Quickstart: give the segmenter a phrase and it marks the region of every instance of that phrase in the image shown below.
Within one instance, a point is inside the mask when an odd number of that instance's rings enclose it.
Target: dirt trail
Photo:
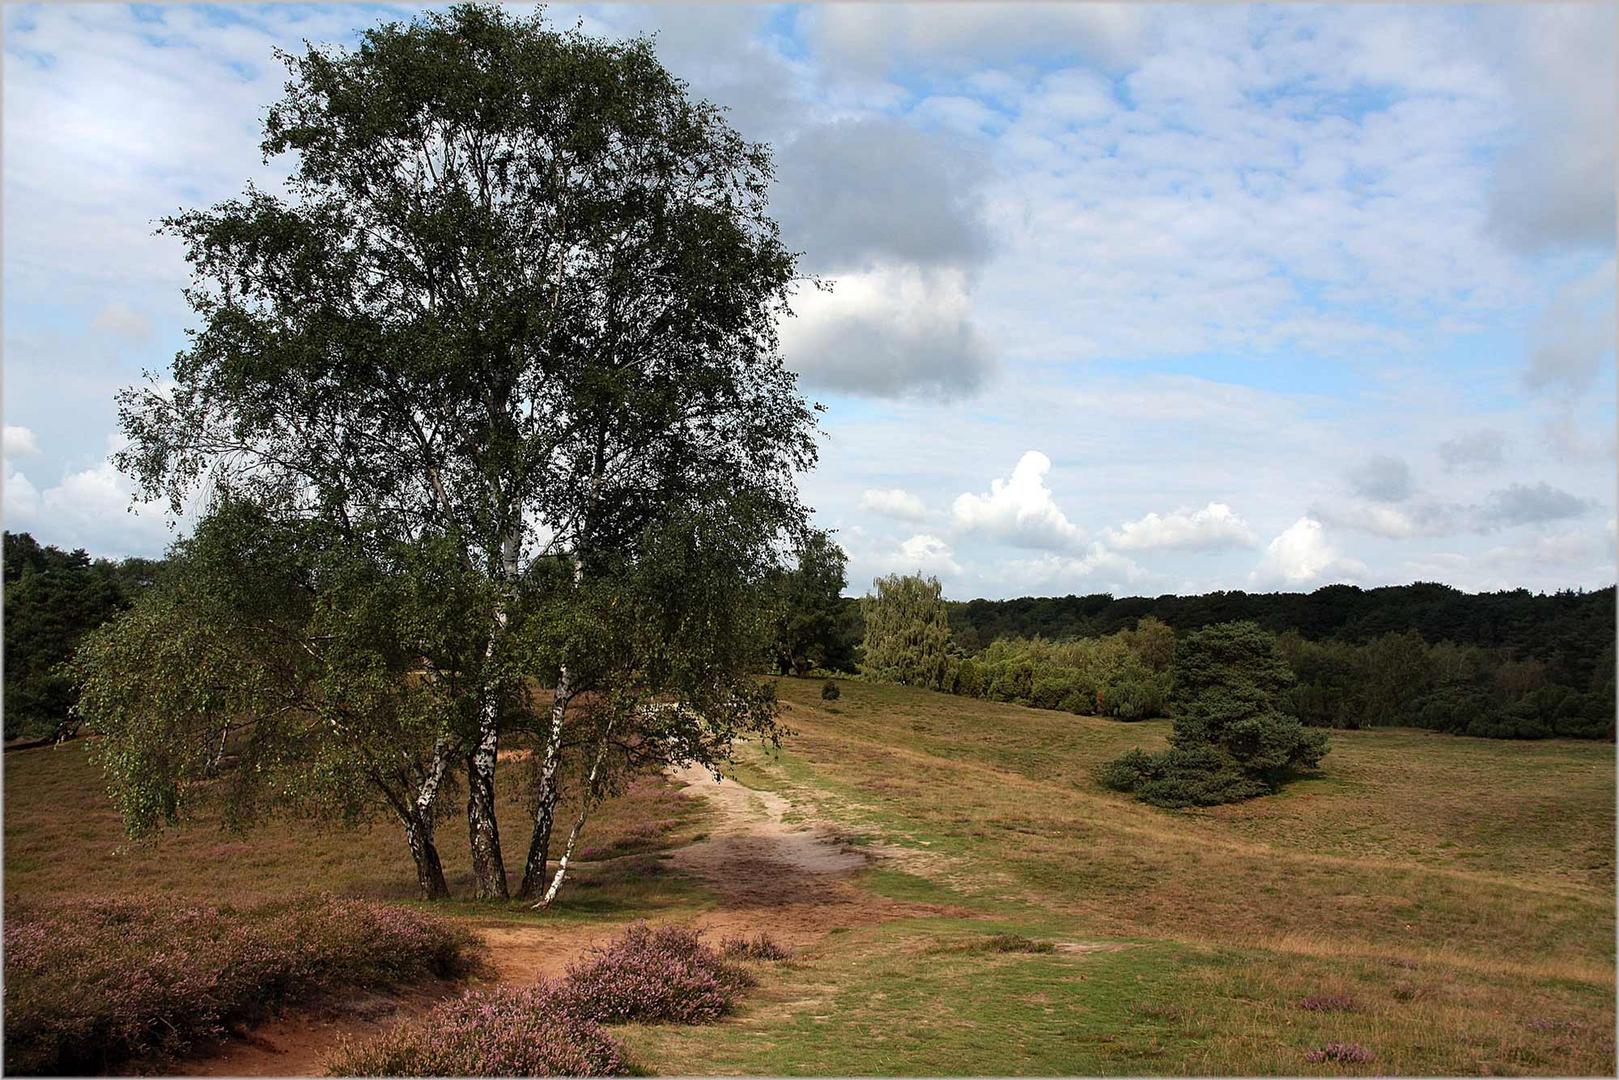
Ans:
[[[937,906],[896,902],[860,889],[852,879],[873,857],[839,842],[827,826],[807,818],[801,825],[787,820],[807,815],[779,793],[751,789],[730,778],[718,782],[705,770],[695,766],[669,774],[687,793],[708,803],[713,815],[707,836],[669,853],[671,864],[702,882],[716,896],[716,906],[696,917],[675,920],[701,930],[712,944],[727,934],[767,932],[778,941],[794,948],[810,945],[832,930],[945,911]],[[217,1076],[308,1076],[322,1074],[325,1060],[344,1038],[366,1039],[402,1020],[426,1011],[450,990],[437,987],[394,996],[366,995],[323,1014],[294,1013],[262,1025],[220,1046],[214,1054],[182,1064],[181,1074]],[[526,983],[543,976],[561,976],[567,964],[591,946],[616,936],[621,927],[494,919],[472,926],[488,944],[495,983]]]

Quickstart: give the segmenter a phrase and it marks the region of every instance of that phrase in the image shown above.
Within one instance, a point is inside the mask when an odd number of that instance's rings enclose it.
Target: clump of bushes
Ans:
[[[1314,1064],[1327,1061],[1345,1063],[1365,1063],[1375,1059],[1371,1051],[1358,1043],[1332,1042],[1306,1053],[1306,1059]]]
[[[824,682],[820,694],[822,700],[829,701],[834,701],[840,699],[841,693],[838,683],[834,680],[829,679]]]
[[[270,1006],[307,1000],[338,989],[371,988],[435,977],[463,976],[479,962],[481,946],[467,930],[426,913],[364,901],[319,897],[246,908],[187,906],[148,900],[116,900],[77,904],[47,911],[9,911],[4,926],[5,1024],[5,1071],[14,1074],[85,1074],[102,1072],[134,1056],[182,1054],[198,1041],[219,1037],[231,1023],[252,1018]]]
[[[1152,754],[1136,749],[1105,765],[1100,774],[1101,782],[1112,789],[1134,793],[1144,801],[1164,807],[1209,806],[1272,792],[1296,771],[1315,767],[1328,749],[1326,732],[1304,728],[1297,718],[1280,711],[1281,696],[1293,685],[1293,674],[1277,652],[1275,638],[1251,622],[1234,622],[1209,627],[1185,636],[1175,647],[1173,725],[1169,750]]]
[[[1055,642],[1037,638],[998,638],[977,655],[956,662],[944,688],[957,694],[1074,713],[1135,720],[1164,715],[1170,688],[1169,663],[1174,641],[1174,631],[1159,621],[1145,617],[1135,629],[1101,637]]]
[[[790,950],[777,942],[768,933],[760,932],[751,938],[741,935],[728,936],[721,940],[721,952],[726,958],[752,960],[775,961],[787,960],[790,956]]]
[[[603,1023],[632,1022],[668,1022],[693,1024],[711,1022],[730,1011],[742,991],[755,983],[750,973],[726,961],[718,952],[701,942],[697,932],[675,927],[652,927],[640,924],[630,927],[622,937],[609,945],[596,947],[585,961],[569,966],[566,984],[570,998],[582,1014]]]
[[[549,980],[534,986],[475,991],[438,1006],[422,1018],[401,1025],[367,1044],[345,1044],[328,1064],[328,1076],[613,1076],[626,1074],[630,1068],[624,1047],[581,1010],[567,987]]]

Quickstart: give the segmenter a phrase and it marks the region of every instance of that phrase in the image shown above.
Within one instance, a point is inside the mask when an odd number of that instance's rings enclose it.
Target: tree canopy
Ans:
[[[862,671],[879,680],[933,689],[944,689],[951,671],[951,637],[941,584],[937,578],[914,575],[888,575],[874,580],[874,593],[863,599],[864,629]]]
[[[470,3],[367,30],[355,50],[315,47],[284,57],[290,81],[264,122],[263,154],[292,158],[285,195],[259,191],[165,220],[193,266],[188,297],[199,323],[169,375],[120,395],[127,449],[117,457],[145,497],[166,496],[177,508],[201,488],[210,494],[219,542],[189,547],[186,613],[260,603],[227,581],[266,560],[287,604],[281,627],[311,657],[254,671],[289,699],[326,678],[366,688],[389,729],[422,718],[402,754],[425,754],[409,806],[438,800],[452,758],[467,780],[469,833],[480,896],[508,890],[494,806],[494,765],[501,735],[522,730],[540,741],[534,824],[522,892],[539,890],[569,740],[716,764],[740,732],[771,736],[775,706],[741,678],[757,661],[763,585],[806,522],[794,475],[815,463],[814,416],[782,362],[774,329],[796,283],[796,265],[767,212],[769,150],[744,140],[658,63],[649,41],[610,42]],[[568,726],[574,701],[619,720]],[[233,721],[214,708],[208,736]],[[225,573],[202,570],[205,545]],[[112,701],[85,711],[104,722]],[[329,687],[316,710],[338,707]],[[392,606],[416,615],[389,622]]]

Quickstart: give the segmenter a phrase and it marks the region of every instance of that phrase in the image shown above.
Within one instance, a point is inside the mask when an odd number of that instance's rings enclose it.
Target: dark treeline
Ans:
[[[163,562],[136,557],[119,561],[92,557],[83,549],[68,551],[38,543],[30,534],[4,532],[4,737],[54,737],[69,723],[73,692],[71,678],[62,666],[84,635],[130,605],[135,594],[153,582],[162,570]]]
[[[950,603],[949,618],[954,638],[967,652],[976,652],[996,639],[1008,637],[1059,640],[1103,636],[1134,627],[1139,618],[1151,616],[1181,633],[1231,621],[1251,621],[1278,635],[1293,631],[1306,640],[1364,644],[1389,633],[1414,632],[1429,644],[1448,643],[1507,651],[1513,659],[1542,661],[1552,682],[1588,689],[1604,663],[1611,673],[1615,638],[1615,591],[1612,586],[1591,592],[1568,591],[1540,595],[1523,589],[1473,595],[1436,582],[1366,589],[1348,585],[1330,585],[1309,593],[1252,594],[1240,591],[1214,592],[1202,595],[1114,598],[1109,594]]]
[[[1174,714],[1169,701],[1176,688],[1167,661],[1176,641],[1210,627],[1242,623],[1271,638],[1291,677],[1276,690],[1278,708],[1312,727],[1412,726],[1465,735],[1500,738],[1614,738],[1615,668],[1614,589],[1536,595],[1525,590],[1470,595],[1444,585],[1426,584],[1370,589],[1334,585],[1309,594],[1214,593],[1198,596],[1118,599],[1103,595],[949,603],[938,595],[936,582],[915,581],[927,591],[942,646],[926,649],[919,633],[874,635],[902,657],[873,665],[869,625],[860,669],[882,678],[970,696],[1127,720]],[[904,580],[878,581],[879,595],[902,595]]]

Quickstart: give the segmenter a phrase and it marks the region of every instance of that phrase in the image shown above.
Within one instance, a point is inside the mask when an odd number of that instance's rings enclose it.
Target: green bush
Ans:
[[[1271,792],[1296,771],[1315,767],[1328,749],[1326,733],[1305,728],[1296,717],[1282,713],[1277,706],[1294,681],[1292,673],[1277,651],[1275,638],[1250,622],[1220,624],[1185,636],[1177,646],[1173,666],[1175,689],[1172,705],[1174,719],[1169,750],[1153,755],[1137,749],[1104,766],[1099,779],[1110,789],[1132,792],[1145,801],[1164,806],[1213,805]]]

